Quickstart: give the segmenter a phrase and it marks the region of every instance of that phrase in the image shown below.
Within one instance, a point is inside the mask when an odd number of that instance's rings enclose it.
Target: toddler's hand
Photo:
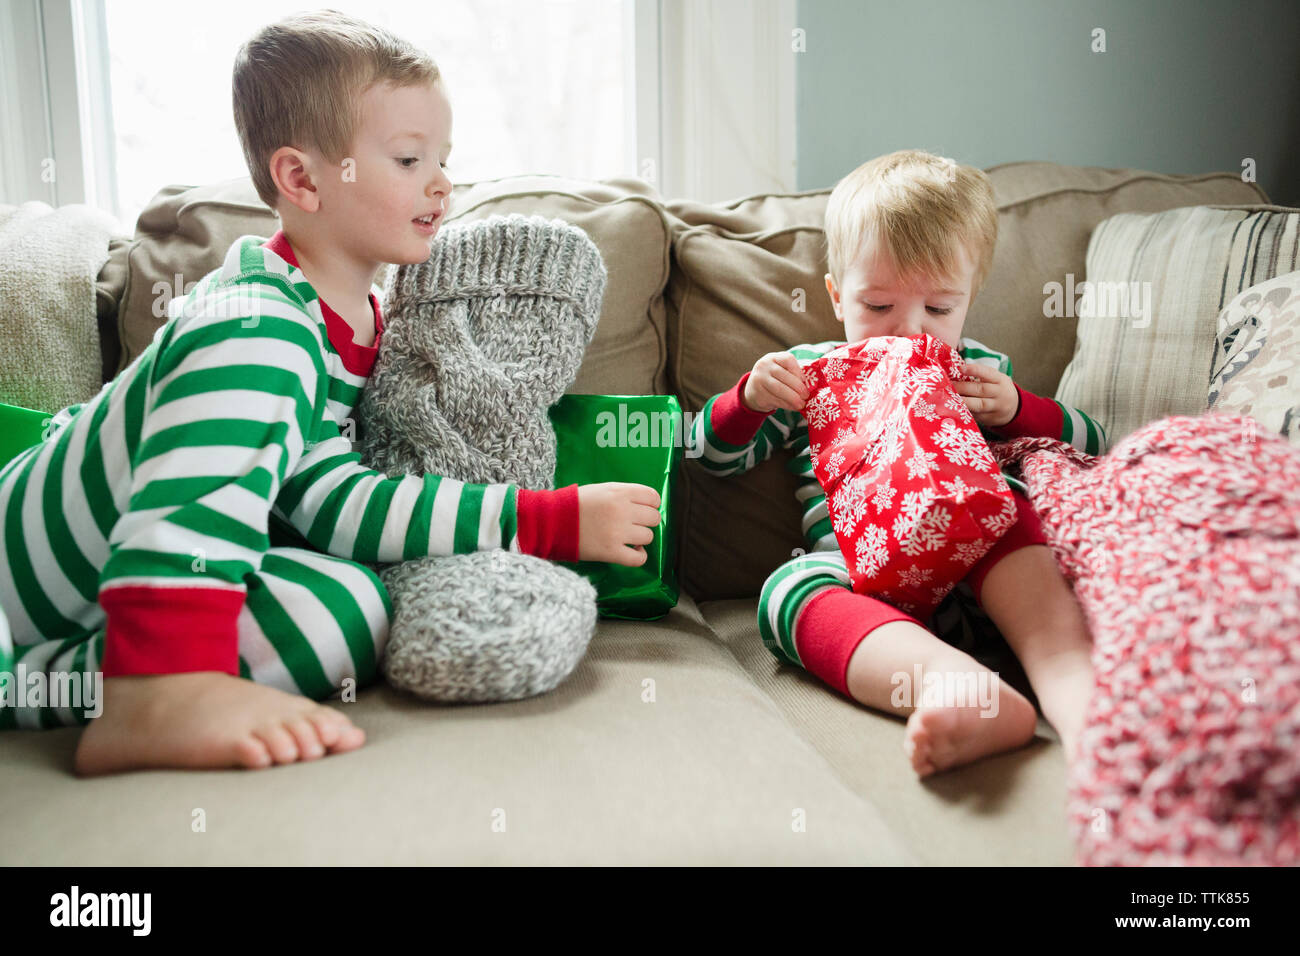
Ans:
[[[643,547],[653,541],[653,530],[660,522],[659,508],[661,496],[651,487],[639,484],[616,482],[579,485],[579,559],[637,567],[645,563],[648,557]]]
[[[953,388],[963,399],[978,425],[988,428],[995,428],[1008,424],[1016,414],[1018,407],[1018,396],[1013,380],[1007,375],[989,366],[978,363],[966,362],[964,367],[967,374],[979,378],[979,382],[950,382]]]
[[[797,359],[789,351],[768,353],[759,358],[746,382],[741,402],[752,411],[771,412],[778,408],[801,412],[809,396],[801,368]]]

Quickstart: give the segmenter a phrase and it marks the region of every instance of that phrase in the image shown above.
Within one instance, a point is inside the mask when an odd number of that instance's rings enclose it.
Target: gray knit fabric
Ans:
[[[595,590],[587,579],[538,557],[497,550],[455,556],[423,558],[392,566],[380,575],[395,604],[389,640],[382,668],[392,686],[440,702],[485,702],[521,699],[551,690],[572,672],[585,653],[597,621]]]
[[[386,324],[378,359],[361,401],[360,424],[366,429],[364,452],[378,470],[440,474],[477,482],[513,482],[530,489],[550,488],[555,464],[555,438],[546,412],[573,382],[598,320],[607,275],[596,247],[582,230],[563,221],[513,215],[448,226],[435,242],[432,256],[424,263],[391,271],[385,294]]]
[[[559,221],[513,214],[445,227],[426,262],[392,270],[385,292],[385,328],[375,366],[357,408],[359,449],[364,463],[390,475],[428,472],[476,483],[510,482],[532,490],[552,487],[556,442],[546,411],[573,381],[597,323],[607,275],[597,249],[581,229]],[[391,684],[427,699],[444,702],[482,702],[523,698],[554,689],[573,669],[584,653],[596,625],[595,588],[568,568],[528,555],[496,551],[426,558],[380,568],[380,576],[393,599],[394,613],[382,669]]]

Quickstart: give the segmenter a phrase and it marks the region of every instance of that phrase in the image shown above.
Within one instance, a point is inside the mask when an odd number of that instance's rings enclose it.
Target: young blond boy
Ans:
[[[760,596],[759,624],[764,643],[779,659],[802,666],[863,704],[908,716],[904,747],[917,774],[925,775],[1025,744],[1036,729],[1036,711],[1025,697],[967,654],[939,638],[914,617],[872,597],[855,594],[829,518],[825,494],[812,470],[807,424],[800,412],[809,397],[800,365],[844,343],[829,341],[763,355],[732,389],[710,399],[692,425],[701,465],[717,475],[740,474],[782,447],[794,455],[789,467],[803,481],[798,493],[809,550],[771,574]],[[1083,413],[1024,390],[1012,381],[1010,359],[960,334],[970,305],[988,273],[996,241],[997,214],[989,181],[983,172],[919,151],[901,151],[864,163],[835,186],[825,211],[829,271],[825,285],[850,343],[876,336],[932,335],[959,351],[978,383],[952,382],[986,435],[1003,438],[1037,435],[1058,438],[1094,455],[1104,452],[1104,431]],[[1047,718],[1060,735],[1071,760],[1092,685],[1091,640],[1081,609],[1060,573],[1020,482],[1007,475],[1016,499],[1018,520],[966,577],[975,597],[1021,661]],[[922,674],[969,675],[997,688],[996,708],[975,700],[930,700],[915,686],[909,694],[897,693],[919,668]]]
[[[75,758],[77,772],[91,774],[146,767],[262,767],[352,750],[365,736],[340,710],[314,703],[373,679],[387,638],[392,604],[376,574],[363,565],[496,547],[548,557],[642,564],[658,518],[655,490],[618,482],[540,492],[415,474],[393,479],[361,465],[344,428],[374,362],[383,325],[372,279],[382,264],[425,261],[452,188],[444,169],[451,147],[451,109],[436,66],[427,55],[383,30],[329,11],[293,17],[260,30],[238,53],[232,82],[235,119],[253,182],[283,226],[270,240],[244,236],[181,303],[146,351],[93,399],[56,415],[57,431],[0,472],[0,603],[11,626],[13,662],[56,678],[103,672],[103,713],[84,730]],[[88,721],[84,713],[53,707],[37,712],[0,710],[0,722],[30,728]],[[287,524],[316,549],[271,546],[269,531]]]

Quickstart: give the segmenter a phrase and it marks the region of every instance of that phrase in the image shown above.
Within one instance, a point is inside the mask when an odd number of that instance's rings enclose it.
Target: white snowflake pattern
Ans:
[[[809,448],[810,457],[814,460],[819,458],[821,450],[821,446],[819,442],[814,441],[810,441]]]
[[[931,593],[931,601],[937,605],[942,602],[949,592],[953,589],[954,585],[950,583],[932,588]]]
[[[939,417],[935,405],[928,402],[923,398],[917,398],[914,402],[912,408],[912,412],[915,417],[929,421],[934,421]],[[925,397],[933,397],[933,393],[931,393]]]
[[[827,470],[831,476],[838,476],[843,469],[845,462],[845,457],[842,450],[836,450],[829,458],[826,466]]]
[[[944,407],[959,413],[963,410],[967,410],[967,407],[962,397],[954,391],[948,390],[944,403]]]
[[[933,440],[943,449],[948,461],[960,466],[968,465],[973,466],[983,465],[988,454],[986,441],[977,431],[961,428],[950,419],[945,419]]]
[[[838,380],[844,377],[847,370],[847,363],[842,357],[826,358],[822,368],[822,373],[827,381]]]
[[[802,368],[801,376],[804,384],[810,393],[815,392],[820,386],[818,370],[815,365],[809,364]]]
[[[918,589],[930,583],[934,573],[932,569],[922,569],[914,564],[908,569],[899,572],[899,580],[902,585],[910,589]]]
[[[939,371],[932,366],[917,367],[913,366],[906,366],[902,371],[899,377],[900,392],[905,399],[909,399],[916,393],[923,390],[927,392],[942,381]]]
[[[832,505],[833,529],[836,534],[846,536],[852,535],[857,524],[865,515],[867,503],[867,492],[865,479],[861,476],[854,476],[845,480],[834,493],[831,501]]]
[[[850,385],[843,394],[844,399],[848,402],[850,413],[857,418],[861,418],[869,413],[876,400],[868,386],[859,383]]]
[[[953,561],[960,565],[969,567],[975,563],[987,553],[988,545],[983,542],[962,542],[955,546],[953,554]]]
[[[945,493],[953,497],[957,504],[963,504],[969,496],[978,490],[968,486],[959,475],[952,481],[945,481],[941,480],[940,483]]]
[[[938,507],[922,516],[914,528],[907,541],[902,542],[904,553],[912,557],[923,552],[940,550],[947,545],[947,533],[951,519],[951,514],[946,508]]]
[[[907,491],[900,502],[899,511],[892,528],[895,538],[901,543],[905,542],[910,536],[921,515],[925,513],[932,497],[930,491]]]
[[[933,471],[937,469],[937,454],[926,451],[917,445],[911,458],[907,459],[906,464],[908,468],[908,479],[913,480],[919,477],[927,477]]]
[[[859,574],[871,576],[882,568],[888,559],[887,536],[884,529],[869,523],[864,528],[860,537],[855,541],[856,569]]]
[[[908,430],[906,421],[902,415],[894,415],[885,421],[870,453],[869,462],[873,467],[879,464],[889,465],[897,461],[901,454],[905,443],[905,437]]]
[[[822,427],[839,418],[840,408],[832,391],[828,388],[823,388],[805,405],[804,415],[814,427]]]
[[[1017,516],[1017,510],[1014,500],[1006,499],[1002,511],[983,520],[984,527],[992,534],[1000,536],[1004,533],[1015,523]]]
[[[850,426],[843,426],[837,432],[832,443],[834,445],[841,445],[850,440],[854,437],[856,433],[854,428]]]
[[[872,499],[872,504],[877,508],[877,513],[881,513],[890,507],[897,490],[887,481],[877,486],[875,494]]]

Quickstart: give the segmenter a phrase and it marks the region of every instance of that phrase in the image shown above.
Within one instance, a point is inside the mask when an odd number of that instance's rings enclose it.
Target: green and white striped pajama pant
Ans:
[[[259,569],[243,578],[248,592],[237,621],[239,670],[242,677],[319,701],[337,695],[350,679],[359,688],[374,680],[388,636],[392,605],[387,591],[373,570],[363,564],[299,547],[271,546],[264,553]],[[105,615],[98,603],[87,601],[76,587],[38,588],[32,582],[48,582],[64,572],[38,543],[44,523],[29,518],[42,505],[36,496],[27,494],[29,477],[41,475],[55,443],[49,442],[21,455],[0,472],[0,540],[10,545],[0,550],[0,591],[14,595],[0,611],[0,674],[6,674],[20,705],[0,707],[0,729],[40,729],[88,723],[83,709],[63,706],[30,706],[17,679],[20,663],[24,674],[44,673],[49,687],[98,672],[104,651]]]

